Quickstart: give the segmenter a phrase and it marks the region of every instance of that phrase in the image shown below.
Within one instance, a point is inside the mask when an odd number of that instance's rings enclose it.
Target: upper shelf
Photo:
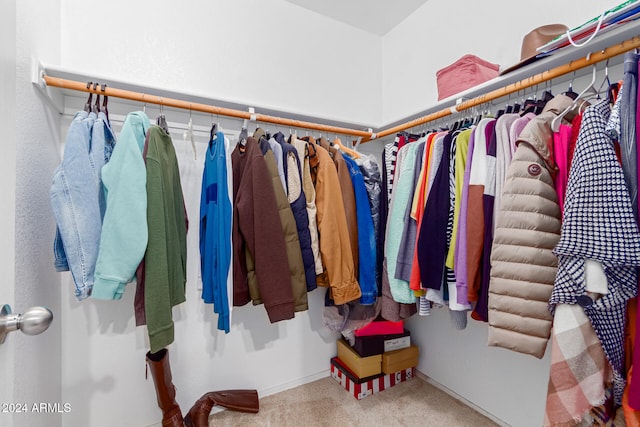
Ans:
[[[587,45],[579,47],[569,47],[556,51],[553,55],[467,90],[434,104],[427,108],[394,122],[370,126],[360,123],[346,122],[275,109],[249,105],[234,101],[204,97],[198,94],[171,91],[167,89],[126,82],[83,73],[54,66],[42,65],[34,61],[33,83],[46,94],[49,101],[58,111],[62,111],[63,97],[71,94],[64,91],[53,91],[44,80],[44,76],[79,82],[98,79],[101,84],[107,84],[109,88],[118,88],[120,92],[130,91],[137,96],[121,97],[141,102],[140,95],[144,94],[142,102],[161,103],[170,100],[175,101],[173,107],[189,109],[191,105],[199,104],[203,107],[202,111],[212,112],[204,108],[233,110],[240,114],[229,114],[234,117],[277,123],[276,119],[297,122],[299,127],[324,130],[329,126],[353,131],[352,135],[363,137],[365,141],[390,134],[402,129],[407,129],[415,125],[417,121],[423,123],[473,106],[500,97],[502,89],[526,88],[550,79],[556,79],[577,69],[586,67],[614,54],[609,60],[610,65],[621,63],[623,59],[620,53],[640,45],[640,20],[621,25],[597,36]],[[72,90],[84,90],[81,84]]]

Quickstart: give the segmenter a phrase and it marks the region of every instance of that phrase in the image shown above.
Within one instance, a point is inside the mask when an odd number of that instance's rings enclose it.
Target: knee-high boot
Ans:
[[[167,349],[163,349],[156,353],[147,352],[146,356],[146,360],[150,369],[154,382],[156,390],[158,404],[163,413],[162,424],[163,427],[183,427],[184,425],[182,414],[180,408],[175,399],[175,388],[172,382],[172,378]]]
[[[193,406],[185,418],[185,423],[187,427],[205,427],[209,426],[208,419],[213,406],[217,405],[231,410],[243,412],[256,413],[259,411],[259,400],[257,390],[250,390],[240,389],[238,390],[225,390],[205,393]]]

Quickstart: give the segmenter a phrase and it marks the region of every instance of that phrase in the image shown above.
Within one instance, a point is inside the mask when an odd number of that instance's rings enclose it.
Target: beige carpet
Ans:
[[[327,377],[283,392],[261,398],[259,414],[250,414],[228,411],[214,413],[210,418],[210,427],[233,426],[302,426],[306,427],[321,426],[333,427],[364,426],[467,426],[471,427],[496,426],[494,422],[418,377],[412,379],[358,401],[351,395],[333,378]]]

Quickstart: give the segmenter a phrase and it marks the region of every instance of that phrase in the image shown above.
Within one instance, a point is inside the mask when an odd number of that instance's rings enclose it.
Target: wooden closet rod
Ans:
[[[177,99],[108,87],[103,90],[99,85],[95,90],[92,86],[87,87],[87,83],[43,75],[42,78],[47,86],[98,94],[141,102],[231,117],[292,127],[310,129],[326,132],[361,137],[363,143],[388,136],[486,103],[528,88],[619,55],[636,48],[640,48],[640,35],[586,56],[484,94],[462,102],[456,106],[450,107],[375,133],[367,131],[284,118],[198,103],[194,103]]]
[[[593,53],[585,57],[579,59],[543,72],[476,97],[462,102],[454,107],[446,108],[419,118],[404,123],[371,135],[375,138],[380,138],[448,116],[503,97],[513,93],[539,84],[608,59],[617,56],[640,46],[640,35],[633,38],[611,46],[601,51]],[[371,140],[365,137],[361,142],[366,142]]]
[[[86,82],[80,82],[44,75],[42,77],[47,86],[55,87],[119,98],[176,108],[256,121],[276,124],[291,127],[310,129],[331,133],[361,137],[372,137],[372,132],[347,128],[285,118],[227,108],[220,107],[199,103],[194,103],[182,100],[109,87],[102,89],[99,84],[94,90],[92,85],[88,86]]]

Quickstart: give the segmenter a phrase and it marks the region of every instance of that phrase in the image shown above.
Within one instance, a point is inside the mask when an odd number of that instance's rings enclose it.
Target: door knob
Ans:
[[[6,303],[0,310],[0,344],[4,343],[6,337],[9,332],[20,330],[27,335],[37,335],[45,331],[50,325],[53,319],[53,315],[51,311],[44,307],[32,307],[28,309],[22,314],[15,314],[11,313],[11,307]]]

